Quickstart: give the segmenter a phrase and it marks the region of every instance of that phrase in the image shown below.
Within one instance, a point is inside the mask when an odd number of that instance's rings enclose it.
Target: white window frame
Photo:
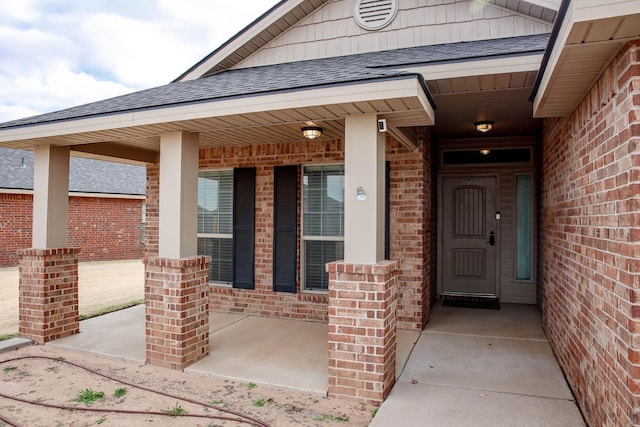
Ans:
[[[227,239],[231,240],[233,246],[233,233],[197,233],[197,238],[210,239]],[[200,178],[200,173],[213,172],[226,172],[230,171],[233,175],[234,168],[221,168],[219,169],[202,169],[198,170],[198,178]],[[210,284],[218,285],[228,287],[232,287],[233,283],[232,281],[215,281],[209,280]],[[231,214],[233,219],[233,200],[232,203],[232,210]],[[232,197],[235,190],[232,189]],[[199,205],[199,200],[197,200],[197,201]]]
[[[305,168],[310,167],[320,167],[343,166],[343,178],[346,174],[343,162],[338,162],[336,163],[311,163],[302,165],[300,189],[300,198],[301,202],[300,217],[300,271],[301,290],[307,293],[312,293],[327,294],[329,289],[308,288],[306,284],[306,241],[342,241],[344,250],[344,222],[342,225],[342,236],[305,236],[304,231],[304,186]]]

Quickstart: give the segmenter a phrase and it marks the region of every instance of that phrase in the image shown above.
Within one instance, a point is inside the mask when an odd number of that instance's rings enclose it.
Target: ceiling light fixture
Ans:
[[[489,131],[493,128],[494,122],[495,121],[477,121],[473,123],[476,127],[477,131],[484,133],[488,132]]]
[[[490,150],[488,149],[481,149],[480,152],[481,154],[486,156],[486,155],[490,154]]]
[[[301,130],[304,137],[310,140],[314,140],[322,135],[323,130],[321,127],[313,126],[309,126],[307,127],[303,127]]]

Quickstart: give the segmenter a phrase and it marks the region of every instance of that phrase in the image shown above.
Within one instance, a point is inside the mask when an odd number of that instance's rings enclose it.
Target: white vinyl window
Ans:
[[[220,283],[231,283],[233,279],[233,183],[234,179],[233,170],[223,170],[219,171],[200,171],[198,178],[198,217],[197,221],[198,243],[198,255],[207,255],[211,257],[211,263],[209,273],[209,281]]]
[[[303,216],[302,221],[303,285],[306,290],[328,290],[328,275],[325,271],[325,263],[343,259],[344,249],[344,165],[326,165],[324,166],[305,166],[303,172],[303,199],[302,206]]]

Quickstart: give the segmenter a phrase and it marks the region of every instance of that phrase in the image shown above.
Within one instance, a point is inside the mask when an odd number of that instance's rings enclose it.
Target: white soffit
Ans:
[[[475,76],[533,71],[538,71],[542,60],[543,54],[534,54],[532,55],[522,55],[467,61],[446,62],[434,64],[430,64],[400,68],[403,71],[422,74],[426,81]]]
[[[573,0],[569,4],[555,43],[551,48],[544,73],[541,77],[534,99],[534,117],[558,117],[568,115],[573,111],[602,74],[613,59],[626,42],[640,37],[640,0]]]

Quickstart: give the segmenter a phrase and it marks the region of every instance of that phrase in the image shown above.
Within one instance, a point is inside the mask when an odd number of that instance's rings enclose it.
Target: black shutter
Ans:
[[[254,289],[254,252],[255,230],[255,192],[256,168],[236,168],[234,172],[233,231],[233,262],[234,275],[233,288]]]
[[[298,196],[298,166],[276,166],[274,170],[274,222],[273,291],[295,293],[297,288],[296,284],[297,238]]]
[[[384,256],[385,260],[390,260],[390,187],[390,162],[386,160],[385,165],[385,208],[384,247]]]

